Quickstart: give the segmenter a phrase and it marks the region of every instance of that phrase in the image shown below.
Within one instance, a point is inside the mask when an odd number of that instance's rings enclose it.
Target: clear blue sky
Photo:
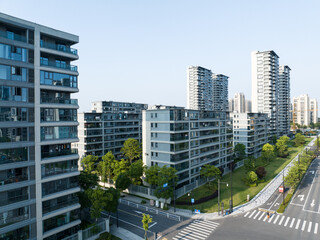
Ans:
[[[280,64],[290,65],[291,70],[291,96],[307,93],[313,98],[318,98],[320,83],[320,1],[270,0],[266,1],[242,0],[225,1],[217,0],[127,0],[101,1],[67,0],[42,1],[30,0],[0,0],[0,11],[4,13],[78,35],[81,42],[75,46],[79,51],[80,58],[75,64],[79,66],[80,75],[79,79],[80,93],[75,96],[80,102],[80,112],[89,110],[91,102],[101,100],[128,101],[155,104],[186,106],[186,70],[189,65],[199,65],[229,76],[229,97],[233,97],[235,92],[244,92],[247,98],[251,98],[251,64],[250,53],[254,50],[274,50],[280,57]]]

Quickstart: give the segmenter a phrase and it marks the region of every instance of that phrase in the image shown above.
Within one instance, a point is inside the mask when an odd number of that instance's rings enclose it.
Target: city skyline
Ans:
[[[77,2],[77,14],[73,15],[70,22],[70,9],[75,7],[74,2],[63,2],[64,8],[61,8],[59,2],[43,4],[39,1],[26,2],[22,1],[0,1],[2,12],[17,17],[79,35],[80,43],[75,46],[79,50],[81,57],[76,63],[81,70],[81,89],[87,89],[78,93],[80,112],[90,110],[90,102],[106,100],[136,102],[143,102],[150,105],[157,104],[186,106],[185,69],[191,65],[198,65],[229,76],[229,95],[233,96],[235,92],[242,92],[251,100],[251,83],[250,53],[255,50],[265,51],[273,50],[281,56],[280,61],[287,64],[292,68],[291,79],[291,97],[307,93],[312,99],[317,96],[316,88],[311,87],[317,77],[312,70],[318,66],[317,58],[319,34],[314,31],[320,23],[315,20],[319,3],[297,4],[277,3],[277,7],[271,3],[234,3],[232,8],[221,2],[204,1],[196,6],[190,2],[160,3],[141,1],[137,3],[126,1],[121,3],[112,1],[100,2],[90,5],[83,2]],[[261,26],[268,23],[274,34],[261,36]],[[189,30],[197,26],[202,33],[201,37],[195,36]],[[267,18],[271,9],[278,17],[274,19]],[[304,24],[294,17],[303,14]],[[212,14],[205,13],[218,8],[222,10]],[[234,11],[245,4],[250,7]],[[35,15],[34,4],[39,10]],[[209,27],[215,31],[204,31]],[[197,17],[189,18],[191,13]],[[306,40],[308,44],[299,45]],[[59,10],[59,18],[55,17]],[[308,64],[304,64],[307,58]],[[238,27],[234,28],[236,22]]]

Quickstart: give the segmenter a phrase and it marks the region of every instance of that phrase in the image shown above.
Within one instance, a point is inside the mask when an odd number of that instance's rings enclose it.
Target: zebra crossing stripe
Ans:
[[[270,223],[273,219],[274,214],[272,215],[271,215],[268,222]]]
[[[290,217],[288,217],[284,225],[286,227],[290,219]]]
[[[259,210],[258,213],[252,218],[254,219],[258,218],[257,217],[261,212]]]
[[[282,216],[281,220],[280,220],[279,224],[280,226],[285,218],[285,216]]]
[[[266,221],[267,217],[267,215],[266,215],[263,221]]]
[[[300,221],[302,220],[298,219],[295,229],[298,229],[300,224]]]
[[[293,218],[290,225],[290,227],[291,229],[295,221],[295,218]]]
[[[182,229],[181,233],[177,234],[180,235],[182,235],[182,237],[180,238],[185,239],[187,238],[192,239],[197,239],[197,238],[205,240],[206,238],[207,237],[198,236],[189,232],[183,231]]]
[[[309,233],[311,231],[312,223],[313,222],[309,222],[308,231]]]
[[[278,220],[280,216],[281,215],[277,215],[277,216],[274,222],[273,221],[273,225],[274,223],[275,225]]]
[[[200,237],[196,236],[197,238],[192,237],[189,235],[184,234],[182,233],[177,234],[182,236],[175,236],[179,238],[180,239],[187,240],[191,239],[189,240],[200,240],[198,238],[205,240],[205,238]]]
[[[315,223],[314,235],[315,234],[317,234],[318,230],[318,223]]]
[[[264,211],[261,216],[260,216],[258,220],[261,220],[264,215]]]
[[[211,234],[208,234],[200,233],[188,230],[187,231],[183,230],[181,232],[191,235],[199,235],[203,237],[207,237],[209,235]]]
[[[191,231],[196,231],[197,232],[198,231],[209,234],[213,231],[202,229],[197,228],[194,226],[189,226],[185,228]]]
[[[256,211],[255,209],[250,215],[249,218],[251,218],[254,214]]]
[[[304,231],[305,227],[307,221],[304,221],[302,225],[302,226],[301,230]]]
[[[251,212],[247,212],[244,216],[244,217],[248,217],[246,216]]]

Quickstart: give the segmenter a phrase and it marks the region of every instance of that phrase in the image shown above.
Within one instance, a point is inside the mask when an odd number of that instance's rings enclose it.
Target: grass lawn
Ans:
[[[232,176],[233,178],[233,184],[232,188],[233,194],[233,205],[235,206],[240,205],[245,203],[247,198],[247,194],[249,194],[251,199],[263,189],[299,152],[301,152],[304,146],[299,147],[289,147],[289,156],[286,158],[277,158],[270,163],[265,168],[267,172],[266,181],[262,183],[260,183],[255,187],[250,187],[246,186],[242,179],[246,176],[246,172],[244,167],[239,168],[234,171]],[[203,212],[217,212],[218,210],[217,197],[204,203],[196,205],[194,205],[194,209],[199,209]],[[226,184],[220,183],[220,196],[221,202],[224,202],[225,209],[229,209],[230,189],[230,185],[226,188]],[[207,185],[204,185],[194,190],[194,196],[196,200],[199,194],[202,198],[208,192]],[[227,174],[222,177],[221,182],[230,182],[230,174]],[[177,205],[178,208],[191,209],[193,206]],[[177,200],[183,200],[190,199],[186,194]],[[256,167],[260,166],[264,166],[261,161],[256,161]],[[306,138],[306,146],[313,138]]]

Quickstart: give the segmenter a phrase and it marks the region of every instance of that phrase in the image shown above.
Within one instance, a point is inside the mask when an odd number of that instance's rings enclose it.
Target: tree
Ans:
[[[265,177],[267,173],[264,167],[262,166],[261,166],[256,169],[256,173],[259,179],[261,179]]]
[[[129,168],[129,162],[127,160],[123,159],[120,161],[115,161],[113,172],[114,178],[112,178],[116,181],[118,176],[122,173],[127,173]]]
[[[81,189],[85,191],[85,190],[93,188],[96,186],[98,186],[98,181],[99,179],[97,175],[93,173],[90,173],[85,171],[81,171],[78,179],[79,183],[79,185],[81,188]]]
[[[256,183],[256,182],[258,179],[257,174],[253,171],[249,171],[251,172],[248,172],[247,178],[250,184],[252,184]]]
[[[106,208],[107,208],[108,203],[113,200],[113,196],[112,194],[105,191],[98,187],[96,189],[92,189],[88,190],[88,194],[91,204],[90,211],[91,217],[96,219],[101,217],[101,212]]]
[[[95,166],[98,160],[98,156],[88,155],[84,157],[81,160],[81,164],[83,168],[84,171],[91,173],[95,170]]]
[[[121,151],[129,160],[131,164],[135,159],[141,159],[141,157],[142,151],[141,146],[137,139],[128,138],[124,143],[123,148],[122,146]]]
[[[157,186],[158,186],[155,191],[155,194],[157,198],[164,198],[165,200],[165,204],[167,199],[173,196],[173,191],[176,184],[178,180],[178,178],[176,174],[177,170],[176,169],[172,167],[167,167],[165,164],[164,166],[160,168],[158,176],[158,182]],[[167,184],[167,187],[163,187],[164,184]]]
[[[280,137],[277,141],[276,144],[276,145],[278,152],[279,157],[283,157],[281,158],[287,157],[289,153],[288,152],[288,145],[289,137],[285,136]]]
[[[262,153],[261,157],[263,161],[267,164],[275,158],[274,150],[274,146],[268,143],[264,145],[262,149]]]
[[[272,135],[271,140],[272,145],[276,144],[277,139],[277,135]]]
[[[105,191],[113,196],[112,197],[112,198],[105,207],[104,210],[108,212],[109,214],[109,216],[111,212],[115,213],[117,210],[119,202],[120,195],[120,191],[112,187],[110,187],[110,188]]]
[[[116,185],[116,188],[122,191],[126,189],[130,186],[131,182],[130,178],[129,178],[127,173],[120,173],[117,177],[115,187]]]
[[[245,150],[246,148],[244,144],[242,144],[238,143],[234,148],[235,160],[239,161],[243,159],[244,158],[246,154],[245,155]]]
[[[99,162],[97,168],[99,174],[100,174],[102,182],[106,183],[108,180],[113,178],[113,173],[116,162],[115,158],[111,151],[110,151],[103,156],[102,157],[102,161]]]
[[[201,175],[207,178],[209,189],[210,187],[210,183],[209,178],[215,177],[213,178],[217,179],[221,178],[221,172],[218,168],[213,165],[206,164],[201,167],[200,174]]]
[[[144,214],[143,212],[143,216],[142,221],[143,227],[145,231],[145,239],[147,239],[147,232],[149,228],[149,225],[152,221],[152,219],[149,214]]]
[[[145,171],[145,181],[151,185],[152,186],[157,186],[158,184],[160,168],[158,165],[154,165],[154,166],[147,167]]]
[[[248,160],[245,160],[244,165],[246,172],[253,171],[255,170],[256,166],[256,158],[252,156],[250,156],[246,159]]]
[[[300,133],[297,133],[295,136],[294,140],[293,140],[296,146],[300,146],[304,144],[305,142],[305,136]]]
[[[129,176],[131,179],[132,183],[137,185],[141,184],[141,178],[143,174],[144,169],[142,160],[138,160],[134,162],[129,166]]]

